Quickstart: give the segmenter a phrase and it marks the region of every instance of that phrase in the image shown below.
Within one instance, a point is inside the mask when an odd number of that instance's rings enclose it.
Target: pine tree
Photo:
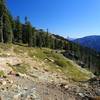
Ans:
[[[55,37],[54,39],[51,35],[48,37],[49,41],[49,48],[54,49],[55,49]]]
[[[14,34],[14,38],[15,42],[21,43],[22,41],[22,25],[20,21],[20,17],[18,15],[15,20],[15,25]]]
[[[0,16],[0,42],[3,42],[3,17],[1,13]]]
[[[41,48],[42,47],[44,47],[45,43],[44,33],[42,29],[41,28],[38,32],[37,37],[37,46]]]
[[[45,43],[46,45],[45,37],[45,33],[41,28],[40,30],[40,34],[42,43],[42,47],[46,47],[46,46]]]
[[[33,47],[36,47],[36,32],[35,28],[32,28],[32,32],[33,42]]]
[[[9,12],[6,6],[5,0],[1,0],[0,3],[0,24],[1,28],[0,31],[1,31],[0,35],[1,39],[0,40],[1,42],[10,43],[12,42],[12,28],[9,15]]]
[[[0,1],[0,42],[3,42],[3,8],[2,1]]]
[[[45,47],[50,47],[50,42],[49,37],[50,37],[48,32],[48,28],[47,31],[45,38]]]
[[[9,18],[9,16],[5,13],[3,17],[3,24],[4,22],[3,27],[3,33],[4,37],[3,35],[4,39],[4,43],[12,43],[12,38],[13,34],[11,24]]]
[[[33,42],[32,31],[32,27],[30,22],[27,23],[27,28],[28,40],[28,46],[31,47],[33,46]]]
[[[58,49],[63,49],[63,41],[62,40],[58,40]]]

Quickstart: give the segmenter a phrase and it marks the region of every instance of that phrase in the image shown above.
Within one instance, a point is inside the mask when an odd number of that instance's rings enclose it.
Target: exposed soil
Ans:
[[[100,99],[92,99],[95,98],[99,98],[100,94],[100,78],[94,78],[90,80],[83,82],[77,82],[68,78],[62,73],[54,72],[50,72],[47,68],[43,67],[46,64],[43,62],[38,62],[27,56],[27,53],[25,57],[25,54],[24,57],[16,55],[4,57],[0,57],[0,70],[3,70],[5,73],[5,77],[4,75],[1,79],[0,77],[0,99],[3,100],[100,100]],[[27,72],[28,73],[23,74],[13,71],[13,69],[8,65],[14,66],[22,64],[24,61],[25,65],[27,63],[30,67]]]

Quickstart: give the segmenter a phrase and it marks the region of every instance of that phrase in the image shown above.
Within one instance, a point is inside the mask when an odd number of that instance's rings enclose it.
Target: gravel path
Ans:
[[[10,77],[6,79],[2,79],[1,82],[2,80],[2,84],[0,86],[0,95],[2,99],[3,100],[76,100],[70,96],[66,93],[64,93],[64,92],[60,90],[61,89],[52,84],[38,82],[34,82],[31,80],[27,78],[21,77],[10,76]]]

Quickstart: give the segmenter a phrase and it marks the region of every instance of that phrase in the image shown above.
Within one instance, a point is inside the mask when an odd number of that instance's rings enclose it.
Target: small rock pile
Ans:
[[[74,84],[60,84],[61,89],[73,96],[76,97],[76,100],[100,100],[100,77],[95,77],[85,82],[81,82]]]

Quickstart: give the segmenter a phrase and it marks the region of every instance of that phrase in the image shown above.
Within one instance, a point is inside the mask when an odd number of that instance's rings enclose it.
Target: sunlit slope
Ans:
[[[41,68],[45,71],[49,73],[49,72],[54,73],[58,73],[62,75],[64,75],[64,77],[69,78],[73,80],[78,80],[78,81],[82,80],[86,80],[94,76],[93,75],[91,72],[90,72],[82,68],[72,61],[66,58],[61,54],[60,53],[59,51],[51,50],[53,49],[41,48],[29,48],[25,46],[14,45],[10,44],[11,45],[7,44],[0,44],[0,59],[3,58],[11,57],[10,58],[10,60],[9,58],[8,62],[6,62],[8,67],[11,67],[12,69],[13,70],[19,72],[23,74],[28,74],[29,76],[32,71],[32,66],[36,66],[34,67],[38,69],[36,70],[41,70]],[[9,64],[11,58],[11,61],[13,62],[10,63]],[[17,64],[12,64],[15,62]],[[13,58],[14,57],[16,58]]]

